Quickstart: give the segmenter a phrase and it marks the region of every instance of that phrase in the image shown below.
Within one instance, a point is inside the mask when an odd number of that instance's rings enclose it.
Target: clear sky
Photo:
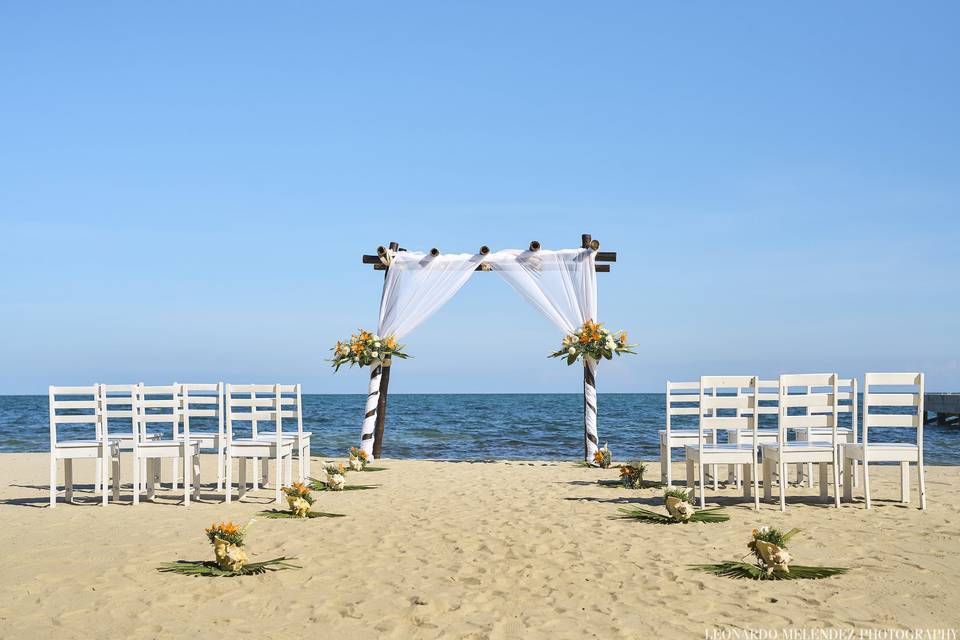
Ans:
[[[960,9],[956,2],[720,2],[646,3],[600,3],[4,2],[0,12],[0,393],[44,393],[48,384],[139,381],[301,382],[310,393],[364,392],[366,372],[345,370],[335,376],[326,361],[330,344],[359,325],[374,326],[382,277],[359,259],[392,239],[411,249],[522,248],[535,238],[548,248],[574,247],[586,231],[620,255],[612,273],[599,275],[601,320],[629,331],[641,354],[600,366],[600,391],[660,391],[664,381],[714,373],[926,371],[930,388],[960,390]],[[413,359],[394,368],[391,390],[401,392],[579,391],[579,372],[545,356],[562,337],[493,274],[478,274],[451,303],[407,339]]]

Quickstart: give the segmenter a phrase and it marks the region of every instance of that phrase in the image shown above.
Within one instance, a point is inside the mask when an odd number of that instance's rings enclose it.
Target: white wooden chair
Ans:
[[[756,390],[756,401],[753,408],[757,415],[756,431],[749,429],[726,430],[726,438],[728,443],[743,444],[753,443],[758,448],[763,444],[777,441],[777,428],[761,427],[759,415],[775,415],[779,412],[777,402],[779,398],[778,381],[762,380],[758,378]],[[738,465],[730,465],[728,469],[728,480],[740,488],[742,480],[737,472]],[[735,415],[741,415],[743,410],[735,409]]]
[[[113,493],[115,501],[119,493],[119,463],[115,461],[117,454],[117,442],[109,439],[106,425],[103,421],[99,385],[74,387],[62,387],[50,386],[48,391],[50,442],[50,508],[56,507],[57,489],[58,461],[62,459],[64,466],[64,488],[66,502],[73,502],[73,460],[78,459],[94,459],[97,470],[93,493],[101,492],[103,505],[108,504],[107,482],[110,477],[111,461],[113,474]],[[86,438],[61,439],[65,430],[74,431],[85,426]],[[58,425],[77,425],[63,429],[58,436]]]
[[[147,386],[140,383],[136,388],[137,424],[133,441],[133,505],[139,504],[142,484],[146,484],[147,499],[153,500],[160,471],[160,460],[172,458],[180,460],[184,468],[192,472],[185,475],[183,485],[184,506],[189,506],[191,493],[195,499],[199,498],[200,471],[199,460],[199,443],[191,439],[189,417],[181,417],[181,407],[189,401],[180,399],[181,389],[180,385]],[[160,425],[169,425],[171,438],[147,439],[148,425]],[[147,479],[145,483],[141,482],[141,461],[146,461]],[[183,418],[183,433],[174,438],[174,428]]]
[[[696,489],[695,471],[699,472],[699,501],[701,509],[705,507],[705,469],[707,465],[728,464],[741,466],[744,473],[743,491],[745,497],[753,496],[755,509],[759,509],[759,499],[757,471],[757,447],[751,444],[757,441],[757,413],[756,409],[758,381],[757,376],[701,376],[699,385],[700,391],[698,434],[698,443],[685,446],[687,487]],[[705,438],[708,431],[732,430],[738,432],[747,429],[752,431],[752,443],[710,443]]]
[[[226,440],[224,432],[224,397],[223,382],[203,384],[193,383],[180,384],[181,411],[181,422],[174,426],[173,436],[176,440],[181,437],[180,424],[187,420],[193,420],[190,432],[190,439],[199,443],[201,449],[216,451],[217,477],[217,490],[222,491],[225,473],[225,456]],[[212,419],[214,431],[198,428],[197,419]],[[174,480],[180,477],[178,471],[179,459],[174,459]]]
[[[867,373],[864,378],[862,427],[862,442],[852,444],[844,444],[842,448],[843,461],[845,469],[844,496],[845,500],[852,500],[851,466],[855,462],[862,462],[865,505],[868,510],[872,506],[869,473],[869,463],[892,462],[901,464],[901,502],[910,503],[909,464],[917,463],[920,509],[926,509],[923,451],[923,435],[925,382],[923,373]],[[916,430],[915,442],[869,442],[869,430],[888,427]],[[885,411],[880,413],[871,409]]]
[[[246,461],[252,459],[255,476],[258,459],[274,460],[276,472],[274,486],[275,502],[282,503],[281,489],[284,474],[288,485],[292,474],[292,460],[295,441],[291,438],[285,438],[283,431],[283,404],[281,398],[281,385],[232,385],[228,383],[225,389],[226,419],[226,474],[225,501],[230,504],[232,497],[232,485],[233,459],[238,460],[238,499],[242,499],[247,492]],[[234,438],[234,429],[237,422],[251,422],[251,438]],[[258,431],[259,422],[274,422],[273,434]]]
[[[310,472],[310,444],[312,433],[303,431],[301,384],[287,385],[280,384],[281,417],[284,424],[292,424],[296,427],[296,431],[283,431],[282,438],[293,442],[293,451],[298,460],[298,467],[299,481],[304,483]],[[259,461],[261,467],[259,483],[265,486],[268,482],[268,459],[264,458]],[[261,435],[257,433],[257,427],[255,422],[252,426],[253,438],[273,439],[272,434]],[[254,479],[254,488],[258,487],[257,479]]]
[[[781,512],[786,510],[787,464],[820,464],[820,493],[825,499],[828,495],[828,477],[832,467],[835,507],[840,506],[840,470],[838,446],[842,441],[838,429],[838,413],[839,378],[836,373],[825,374],[809,374],[781,375],[779,381],[778,439],[776,443],[762,445],[765,499],[771,499],[773,470],[775,464],[779,477],[779,500]],[[829,439],[822,435],[814,439],[788,442],[787,434],[789,429],[817,429],[821,435],[829,432]]]
[[[700,434],[697,429],[674,428],[672,418],[676,416],[699,416],[699,382],[673,382],[668,380],[666,384],[665,403],[666,414],[665,429],[659,431],[661,482],[668,487],[672,485],[672,473],[671,462],[673,449],[683,449],[686,445],[697,443]],[[704,434],[706,442],[713,443],[714,435],[711,430]]]
[[[851,427],[837,427],[837,433],[842,443],[853,443],[857,442],[858,426],[858,382],[856,378],[845,379],[841,378],[838,382],[837,400],[838,404],[838,414],[851,414]],[[798,441],[830,439],[832,431],[828,428],[811,427],[794,429]],[[813,463],[797,464],[798,482],[806,481],[808,487],[813,487]],[[854,487],[859,485],[858,463],[854,462],[852,479]],[[841,467],[841,482],[843,471]]]
[[[99,384],[100,391],[102,416],[104,424],[109,424],[110,439],[117,441],[119,452],[132,451],[134,434],[136,426],[134,403],[137,388],[137,384]],[[148,432],[145,437],[149,440],[157,440],[163,435],[158,432]],[[141,464],[141,480],[146,479],[146,469],[145,462]]]

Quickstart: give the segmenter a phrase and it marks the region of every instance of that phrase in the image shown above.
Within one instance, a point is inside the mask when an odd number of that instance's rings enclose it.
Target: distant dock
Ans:
[[[924,393],[925,423],[930,424],[960,426],[960,393]]]

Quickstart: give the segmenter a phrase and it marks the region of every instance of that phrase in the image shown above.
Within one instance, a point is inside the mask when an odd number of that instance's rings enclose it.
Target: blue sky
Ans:
[[[960,389],[960,101],[957,3],[459,3],[62,3],[0,4],[0,393],[42,393],[48,384],[133,381],[302,382],[311,393],[363,392],[366,373],[329,370],[327,349],[339,336],[375,323],[381,275],[360,264],[360,255],[394,239],[410,249],[522,248],[535,238],[548,248],[574,247],[587,231],[621,257],[612,273],[599,275],[601,320],[629,331],[641,354],[600,367],[600,391],[660,391],[664,381],[714,373],[925,370],[931,389]],[[399,392],[579,391],[579,372],[545,356],[562,337],[493,274],[478,274],[452,302],[406,340],[414,358],[395,369],[390,389]]]

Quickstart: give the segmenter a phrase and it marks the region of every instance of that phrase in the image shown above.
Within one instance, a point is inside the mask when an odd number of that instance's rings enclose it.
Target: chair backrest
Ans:
[[[838,400],[839,390],[839,379],[836,373],[823,373],[819,374],[784,374],[779,377],[778,445],[782,449],[787,441],[787,429],[831,428],[831,443],[835,447],[838,441],[837,431],[839,408]]]
[[[58,425],[88,425],[93,427],[92,431],[95,439],[101,442],[106,441],[102,423],[99,389],[97,384],[89,386],[50,386],[48,390],[50,442],[52,451],[56,448],[58,441]]]
[[[665,408],[666,418],[665,427],[668,438],[672,427],[672,417],[690,415],[695,416],[699,415],[699,382],[674,382],[666,380]]]
[[[280,399],[281,417],[286,424],[292,424],[296,429],[298,435],[303,434],[302,403],[302,398],[301,385],[299,383],[290,385],[279,385]]]
[[[916,429],[916,442],[921,452],[923,443],[924,393],[924,373],[867,373],[864,378],[863,399],[863,447],[868,448],[868,429],[890,427]]]
[[[250,422],[252,437],[257,438],[259,434],[259,423],[264,422],[271,422],[275,425],[273,434],[279,446],[282,439],[283,412],[281,408],[281,385],[258,385],[254,384],[242,385],[233,385],[228,383],[225,388],[226,422],[226,435],[228,444],[233,440],[233,432],[234,422]]]
[[[181,410],[180,385],[146,385],[139,383],[137,392],[139,409],[137,413],[137,417],[139,428],[135,431],[134,444],[135,448],[146,439],[147,427],[154,424],[169,425],[171,432],[171,438],[175,437],[177,426],[181,419]],[[187,432],[188,426],[183,431]]]
[[[218,435],[222,437],[224,432],[224,393],[223,382],[220,383],[186,383],[180,384],[181,414],[181,423],[187,428],[186,422],[190,422],[189,428],[195,433],[200,432],[196,418],[212,418]]]
[[[728,430],[739,431],[745,429],[753,430],[753,442],[757,443],[757,428],[758,420],[756,408],[758,392],[758,378],[754,376],[701,376],[699,387],[700,392],[698,434],[698,445],[702,450],[705,440],[705,432],[712,430]]]
[[[107,432],[111,431],[114,423],[119,422],[123,423],[125,429],[127,424],[132,433],[138,428],[136,419],[138,384],[124,384],[118,385],[98,384],[102,417],[102,428]]]

